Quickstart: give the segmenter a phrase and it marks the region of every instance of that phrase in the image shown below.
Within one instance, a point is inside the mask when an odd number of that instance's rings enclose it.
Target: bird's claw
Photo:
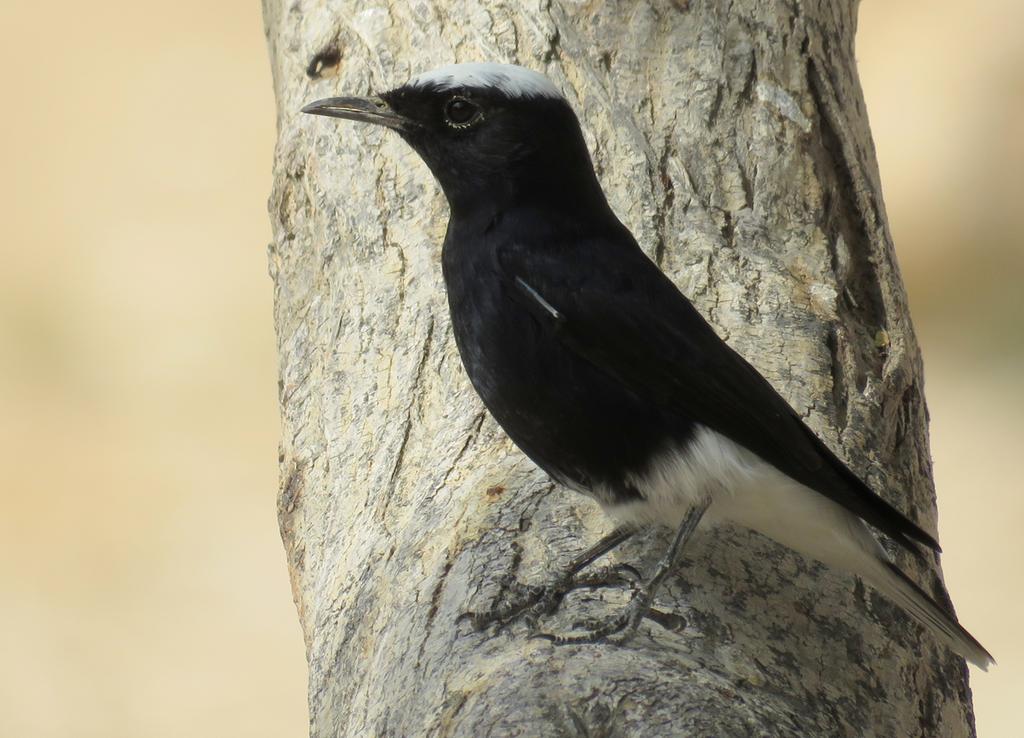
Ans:
[[[548,586],[525,585],[513,579],[506,587],[504,582],[500,592],[493,605],[487,610],[466,612],[459,616],[458,621],[468,620],[477,631],[483,630],[494,624],[499,626],[499,631],[503,630],[521,617],[532,618],[534,610],[546,600],[551,600],[561,588],[558,582]]]
[[[531,631],[537,631],[540,618],[554,613],[567,594],[578,589],[592,589],[627,585],[636,590],[642,577],[635,568],[627,564],[619,564],[600,568],[589,573],[563,576],[546,585],[525,585],[512,578],[505,578],[495,604],[487,610],[465,612],[458,617],[457,622],[469,621],[476,631],[482,630],[497,624],[499,633],[518,620],[525,620]],[[530,637],[546,637],[546,634],[534,632]]]
[[[531,637],[550,641],[556,645],[577,645],[599,643],[610,643],[614,645],[623,645],[634,636],[640,623],[651,611],[651,598],[644,587],[634,585],[634,594],[630,602],[623,611],[609,619],[587,618],[573,624],[574,629],[582,628],[584,632],[567,635],[558,635],[547,633],[535,633]]]

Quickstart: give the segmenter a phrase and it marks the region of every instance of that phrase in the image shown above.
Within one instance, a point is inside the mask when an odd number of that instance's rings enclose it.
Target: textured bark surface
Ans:
[[[656,602],[680,618],[674,630],[646,621],[630,646],[557,647],[512,633],[477,633],[455,619],[466,609],[487,607],[506,573],[536,583],[609,527],[596,505],[554,485],[514,448],[484,411],[463,373],[452,339],[438,261],[447,206],[426,168],[393,132],[298,114],[300,106],[318,97],[382,91],[442,62],[479,60],[512,61],[546,72],[565,93],[580,117],[610,202],[641,243],[729,342],[757,366],[854,470],[933,533],[935,514],[920,360],[886,222],[873,146],[854,62],[855,2],[802,1],[446,2],[264,0],[279,116],[270,256],[279,349],[282,422],[280,520],[308,654],[311,727],[313,736],[665,736],[692,735],[965,736],[974,733],[966,668],[889,603],[846,574],[830,572],[748,531],[729,528],[699,534]],[[571,597],[549,628],[571,628],[574,614],[612,611],[625,597],[608,592]],[[650,567],[669,535],[657,531],[628,544],[612,558]],[[944,598],[939,569],[896,551],[897,562],[928,589]]]

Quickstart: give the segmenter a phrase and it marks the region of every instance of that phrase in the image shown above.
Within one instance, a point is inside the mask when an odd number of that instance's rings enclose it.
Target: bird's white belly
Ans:
[[[692,443],[684,450],[667,449],[652,463],[646,473],[630,480],[643,495],[644,500],[607,508],[608,513],[619,521],[640,526],[659,525],[676,528],[687,510],[701,499],[710,498],[711,502],[702,525],[730,522],[755,530],[787,546],[830,565],[856,572],[863,570],[865,555],[873,559],[885,556],[882,548],[860,519],[825,496],[795,481],[753,453],[711,429],[699,426]]]

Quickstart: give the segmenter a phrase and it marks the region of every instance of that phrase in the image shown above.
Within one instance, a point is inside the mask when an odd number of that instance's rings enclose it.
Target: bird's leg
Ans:
[[[546,585],[522,585],[513,580],[510,594],[503,591],[492,607],[484,611],[463,613],[460,619],[469,619],[477,630],[483,629],[492,624],[505,625],[523,616],[533,619],[554,611],[567,593],[577,588],[607,586],[629,582],[628,573],[637,574],[629,565],[606,567],[591,575],[578,577],[579,573],[599,558],[628,540],[636,532],[632,528],[618,527],[589,548],[574,557],[554,581]]]
[[[621,614],[606,622],[597,624],[585,633],[572,636],[557,636],[549,634],[537,634],[537,637],[544,638],[559,645],[592,643],[608,639],[612,636],[617,636],[616,642],[622,643],[632,637],[642,619],[650,610],[653,598],[665,577],[674,566],[681,550],[692,535],[710,504],[710,498],[705,498],[687,512],[677,530],[670,547],[658,563],[650,579],[637,589],[628,605]]]

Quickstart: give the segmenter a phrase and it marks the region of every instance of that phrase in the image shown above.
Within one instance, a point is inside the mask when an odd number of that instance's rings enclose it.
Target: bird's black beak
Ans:
[[[398,130],[406,130],[414,125],[413,121],[397,113],[380,97],[337,97],[318,100],[303,107],[302,112],[312,114],[372,123],[381,125]]]

